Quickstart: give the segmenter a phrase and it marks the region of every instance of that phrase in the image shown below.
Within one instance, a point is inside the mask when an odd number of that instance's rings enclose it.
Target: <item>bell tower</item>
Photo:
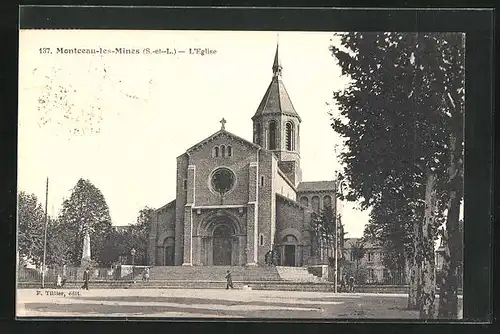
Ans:
[[[273,152],[279,160],[279,167],[296,187],[301,180],[300,157],[300,128],[301,118],[295,110],[288,94],[282,80],[282,73],[283,69],[279,55],[279,44],[277,44],[272,69],[272,79],[256,112],[252,118],[253,124],[253,142],[265,149]]]

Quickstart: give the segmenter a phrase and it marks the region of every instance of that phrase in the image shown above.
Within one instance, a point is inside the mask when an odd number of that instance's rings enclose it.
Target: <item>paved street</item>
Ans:
[[[75,290],[76,295],[70,296],[71,290],[38,290],[42,293],[38,295],[36,289],[18,289],[17,294],[17,316],[82,317],[91,316],[132,317],[181,317],[268,318],[319,318],[323,319],[360,318],[389,318],[418,319],[418,312],[405,310],[407,299],[405,294],[339,294],[319,292],[241,290],[209,289],[145,289]]]

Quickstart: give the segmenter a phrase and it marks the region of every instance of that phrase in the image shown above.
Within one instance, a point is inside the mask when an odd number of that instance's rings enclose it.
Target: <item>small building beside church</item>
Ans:
[[[148,250],[148,263],[153,266],[168,266],[265,265],[266,253],[273,251],[277,259],[277,265],[288,266],[302,266],[316,264],[322,261],[313,246],[313,237],[310,224],[313,212],[329,204],[334,210],[336,184],[333,180],[306,182],[302,181],[302,172],[300,164],[300,130],[301,118],[295,109],[282,81],[282,69],[277,46],[272,69],[272,79],[252,119],[253,137],[252,143],[226,130],[225,119],[221,120],[221,129],[189,148],[177,158],[176,198],[156,210],[153,215]]]

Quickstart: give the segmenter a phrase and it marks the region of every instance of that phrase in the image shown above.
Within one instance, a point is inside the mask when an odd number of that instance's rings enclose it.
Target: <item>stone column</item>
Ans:
[[[239,255],[238,264],[240,265],[244,265],[246,262],[246,236],[244,235],[239,235],[238,237],[237,235],[238,241],[239,251]]]
[[[196,165],[188,165],[187,186],[187,200],[185,209],[184,222],[184,249],[183,266],[191,266],[193,263],[193,212],[192,208],[195,204],[195,189]]]
[[[246,254],[247,256],[246,265],[257,265],[258,261],[258,232],[259,228],[258,223],[258,162],[250,162],[249,167],[249,199],[247,211],[247,219],[246,226],[247,224],[246,239]]]
[[[193,265],[201,265],[203,264],[202,249],[202,236],[196,236],[194,237],[193,238],[193,245],[194,261]]]
[[[246,252],[247,257],[246,264],[248,265],[257,265],[257,242],[258,226],[256,214],[256,208],[254,204],[249,204],[247,212],[247,221]]]
[[[184,235],[184,249],[183,266],[191,266],[193,262],[193,247],[192,242],[193,244],[192,230],[193,226],[192,217],[192,210],[190,206],[187,206],[185,209]]]

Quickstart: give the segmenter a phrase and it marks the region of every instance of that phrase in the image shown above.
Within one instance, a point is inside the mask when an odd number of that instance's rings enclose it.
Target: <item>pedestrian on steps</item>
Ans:
[[[226,276],[225,276],[227,283],[226,289],[229,289],[229,286],[232,290],[234,288],[231,275],[231,273],[228,269]]]

